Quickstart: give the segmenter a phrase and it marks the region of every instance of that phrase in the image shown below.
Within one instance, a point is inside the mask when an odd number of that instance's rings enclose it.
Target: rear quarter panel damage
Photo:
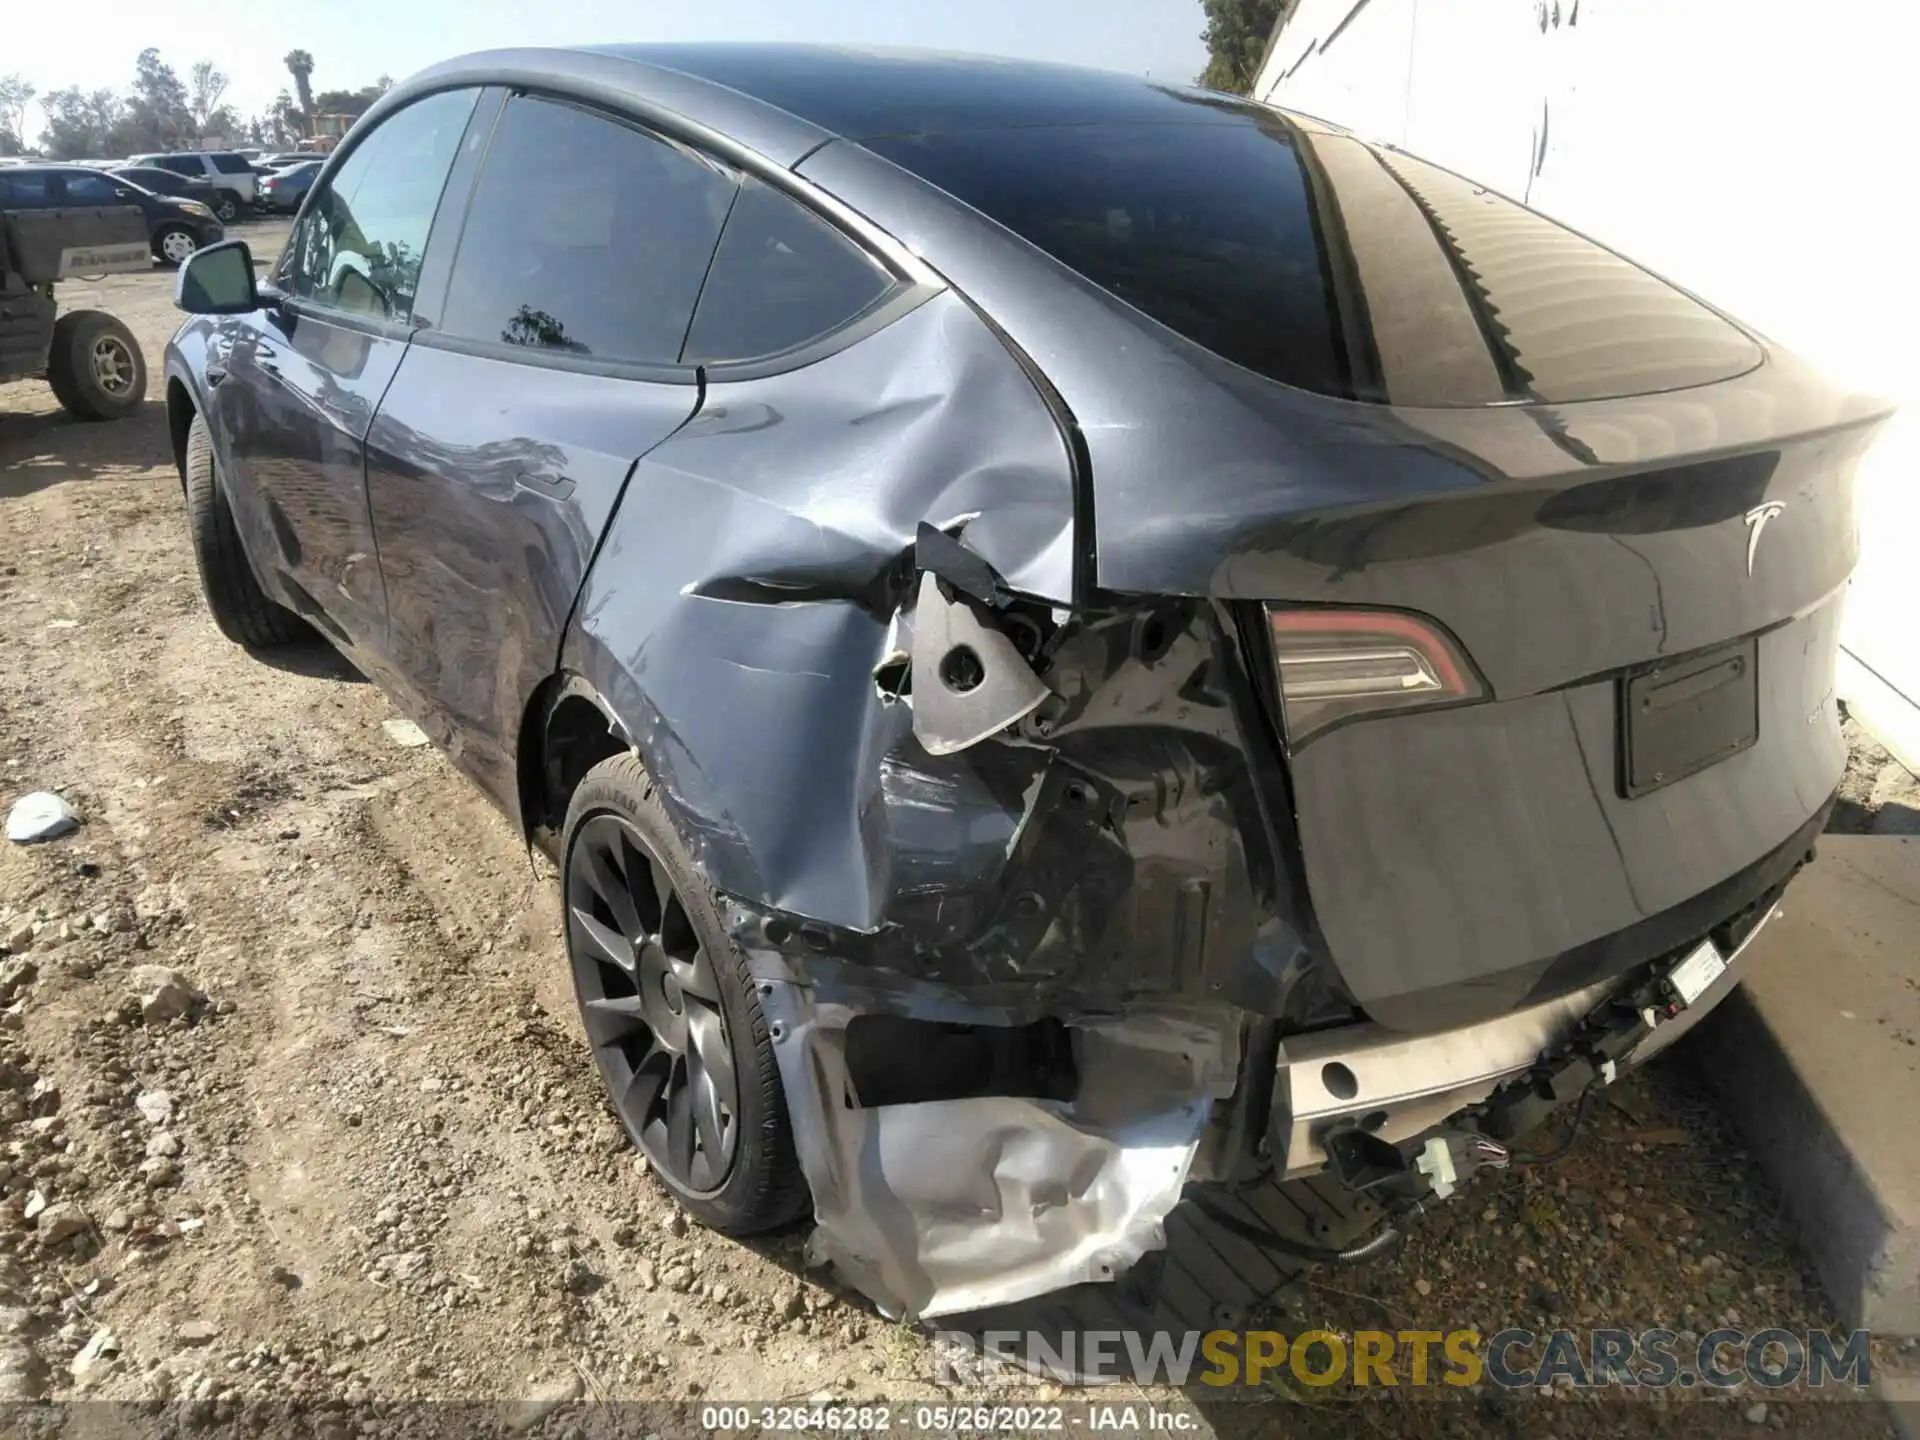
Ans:
[[[1280,1013],[1311,970],[1289,878],[1275,867],[1259,780],[1242,737],[1260,722],[1222,611],[1198,599],[1071,606],[1075,514],[1069,449],[1053,416],[1016,359],[960,298],[942,293],[864,342],[796,372],[710,386],[700,415],[642,459],[586,584],[562,664],[600,695],[634,743],[750,958],[770,1018],[825,1254],[889,1309],[926,1315],[1004,1301],[1122,1270],[1158,1240],[1217,1096],[1232,1093],[1245,1007]],[[932,756],[914,736],[912,702],[884,692],[874,676],[918,590],[914,538],[922,521],[957,535],[1021,595],[1028,657],[1052,697],[1017,726],[951,754]],[[1048,1016],[1070,1028],[1078,1086],[1065,1098],[973,1093],[920,1104],[848,1108],[845,1028],[860,1014],[900,1015],[948,1025],[1017,1026]]]

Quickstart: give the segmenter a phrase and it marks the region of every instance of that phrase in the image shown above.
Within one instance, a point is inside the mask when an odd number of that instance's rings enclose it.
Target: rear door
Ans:
[[[478,94],[465,89],[428,96],[398,110],[357,142],[295,231],[272,277],[285,298],[234,325],[224,378],[214,369],[216,433],[226,440],[228,466],[240,477],[231,498],[250,553],[279,597],[347,648],[377,652],[385,638],[386,606],[366,497],[364,441],[373,415],[406,350],[430,227]]]
[[[556,665],[564,627],[597,544],[637,459],[681,426],[700,405],[699,372],[680,358],[698,294],[739,185],[730,169],[676,142],[613,116],[556,99],[520,94],[506,101],[476,181],[444,294],[424,295],[413,316],[419,329],[368,435],[368,489],[389,602],[389,655],[422,723],[509,810],[515,797],[514,742],[530,692]]]

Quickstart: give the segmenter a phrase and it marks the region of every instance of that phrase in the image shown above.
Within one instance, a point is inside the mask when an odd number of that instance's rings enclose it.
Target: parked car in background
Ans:
[[[217,199],[212,182],[205,177],[184,175],[157,167],[120,165],[106,173],[159,195],[196,201],[213,208]]]
[[[269,212],[290,213],[297,210],[322,167],[322,159],[317,158],[288,165],[260,176],[258,207]]]
[[[180,152],[131,156],[130,165],[162,168],[184,175],[209,179],[216,192],[212,205],[217,216],[224,221],[232,221],[243,209],[253,206],[257,197],[256,173],[246,157],[231,151],[216,152]]]
[[[241,241],[193,257],[175,288],[188,319],[166,351],[167,412],[203,594],[224,633],[254,647],[325,634],[559,863],[564,935],[585,1032],[616,1111],[658,1180],[707,1225],[742,1234],[815,1212],[809,1247],[893,1314],[934,1317],[1118,1276],[1158,1246],[1187,1186],[1307,1175],[1381,1207],[1388,1230],[1332,1260],[1362,1259],[1545,1121],[1675,1041],[1739,983],[1743,954],[1822,833],[1847,762],[1833,684],[1842,598],[1857,555],[1852,475],[1888,413],[1638,266],[1512,201],[1402,152],[1238,97],[1066,67],[822,46],[657,46],[492,52],[429,68],[355,123],[262,284]]]
[[[38,165],[7,168],[0,176],[0,211],[137,205],[146,216],[154,258],[178,265],[190,257],[197,249],[225,238],[223,228],[208,203],[162,195],[115,175],[77,165]]]
[[[326,157],[323,153],[307,151],[279,152],[267,155],[255,162],[256,171],[278,170],[297,164],[315,160],[323,161]]]

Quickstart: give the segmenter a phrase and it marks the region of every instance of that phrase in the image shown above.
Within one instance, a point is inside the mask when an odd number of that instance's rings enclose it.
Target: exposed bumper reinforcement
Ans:
[[[1488,1097],[1496,1089],[1566,1042],[1588,1014],[1628,981],[1617,977],[1492,1021],[1436,1034],[1412,1037],[1374,1025],[1348,1026],[1286,1040],[1282,1047],[1276,1107],[1290,1117],[1284,1172],[1286,1179],[1317,1172],[1327,1161],[1320,1137],[1341,1125],[1358,1124],[1392,1144],[1405,1142]],[[1629,1063],[1639,1065],[1676,1041],[1739,981],[1741,955],[1777,910],[1770,910],[1742,939],[1727,961],[1725,970],[1692,1003],[1659,1024],[1632,1052]]]

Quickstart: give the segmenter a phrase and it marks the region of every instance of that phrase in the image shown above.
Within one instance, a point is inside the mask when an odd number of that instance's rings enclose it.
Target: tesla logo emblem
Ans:
[[[1768,522],[1784,510],[1784,503],[1770,501],[1747,512],[1743,518],[1749,531],[1746,557],[1747,576],[1752,576],[1757,547]]]

